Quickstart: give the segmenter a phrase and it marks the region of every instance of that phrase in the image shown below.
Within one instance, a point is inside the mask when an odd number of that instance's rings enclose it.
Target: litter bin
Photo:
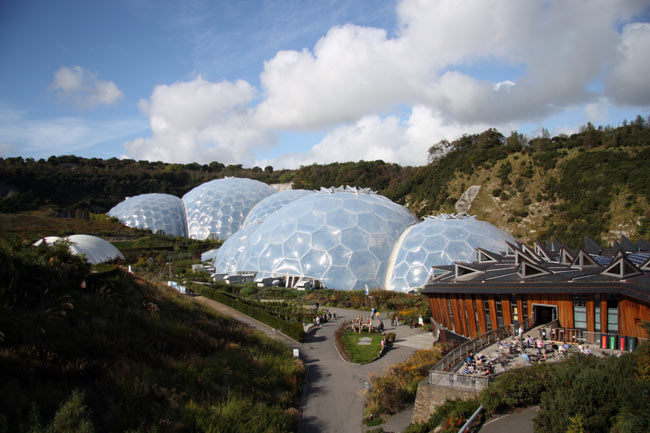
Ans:
[[[607,349],[608,343],[607,336],[606,334],[602,334],[601,337],[601,349]]]
[[[631,351],[630,352],[635,350],[636,349],[637,341],[636,337],[628,337],[627,342],[627,350]]]
[[[618,339],[617,337],[619,336],[609,336],[609,343],[608,347],[610,350],[614,350],[618,349]]]
[[[627,337],[623,336],[619,336],[618,342],[619,340],[619,346],[620,350],[626,350],[628,345],[627,344]]]

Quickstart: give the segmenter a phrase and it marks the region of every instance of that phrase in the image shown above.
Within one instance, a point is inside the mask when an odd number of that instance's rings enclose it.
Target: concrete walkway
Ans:
[[[529,433],[534,433],[534,425],[533,421],[540,407],[534,406],[487,421],[478,432],[482,433],[499,433],[506,432]]]
[[[306,336],[304,343],[298,343],[266,325],[218,302],[202,297],[194,297],[196,301],[212,308],[220,314],[226,315],[248,324],[270,336],[281,340],[291,348],[298,348],[302,359],[307,370],[303,408],[303,415],[300,431],[304,433],[336,432],[345,433],[365,432],[367,428],[362,424],[364,393],[373,375],[379,375],[393,365],[403,361],[417,350],[432,348],[433,340],[432,334],[404,325],[394,328],[390,327],[390,320],[382,317],[386,326],[386,331],[396,333],[396,340],[391,349],[380,359],[364,366],[346,362],[339,356],[334,343],[334,334],[343,320],[352,320],[358,316],[368,316],[370,312],[333,308],[328,309],[336,314],[336,318],[324,323]],[[390,420],[391,431],[402,431],[410,422],[410,415],[403,415]]]

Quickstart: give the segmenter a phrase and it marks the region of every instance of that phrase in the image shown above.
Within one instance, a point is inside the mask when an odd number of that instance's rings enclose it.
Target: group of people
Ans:
[[[488,360],[488,358],[484,355],[476,356],[470,351],[465,359],[465,365],[460,374],[479,375],[488,376],[492,375],[494,370],[493,361]]]
[[[315,322],[318,327],[322,323],[324,323],[335,318],[336,318],[336,312],[334,312],[328,311],[328,312],[320,314],[317,315],[314,319],[314,324]]]

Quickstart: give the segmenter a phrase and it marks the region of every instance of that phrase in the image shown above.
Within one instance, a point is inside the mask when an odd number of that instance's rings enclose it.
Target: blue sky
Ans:
[[[378,159],[412,165],[425,164],[427,148],[438,141],[494,127],[506,134],[515,129],[533,137],[544,127],[554,133],[573,132],[587,122],[617,125],[623,120],[650,114],[650,10],[646,1],[594,1],[589,8],[578,2],[552,1],[371,1],[111,1],[4,1],[0,10],[0,156],[46,157],[65,154],[104,158],[121,157],[178,162],[217,162],[290,167],[317,162]]]

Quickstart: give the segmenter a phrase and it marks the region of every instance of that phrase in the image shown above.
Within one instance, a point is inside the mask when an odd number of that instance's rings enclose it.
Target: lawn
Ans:
[[[356,333],[349,330],[343,334],[343,339],[347,353],[352,362],[362,364],[366,364],[374,361],[377,357],[381,347],[382,334],[375,332],[369,333],[365,332],[361,333]],[[358,345],[359,340],[365,337],[371,338],[371,345]]]

